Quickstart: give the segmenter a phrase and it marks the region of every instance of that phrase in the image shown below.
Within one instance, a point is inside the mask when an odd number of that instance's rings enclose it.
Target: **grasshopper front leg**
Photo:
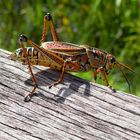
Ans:
[[[111,87],[113,86],[110,86],[107,78],[105,69],[103,67],[99,67],[96,71],[97,74],[100,72],[102,75],[104,79],[105,83],[106,86],[110,88],[113,92],[116,92],[116,90]]]
[[[28,55],[26,51],[25,47],[23,43],[23,40],[20,36],[19,40],[20,46],[23,50],[23,52],[24,54],[28,65],[29,71],[31,75],[33,84],[34,84],[34,86],[31,92],[27,94],[26,94],[24,99],[25,101],[29,101],[30,100],[32,95],[34,94],[35,90],[37,87],[37,82],[35,77],[32,71],[31,65],[29,59],[28,60]]]

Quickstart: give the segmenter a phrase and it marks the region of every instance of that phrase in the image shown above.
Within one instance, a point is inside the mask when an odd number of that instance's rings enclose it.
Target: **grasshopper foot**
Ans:
[[[29,93],[25,95],[24,100],[25,102],[29,102],[31,99],[31,93]]]
[[[31,92],[26,94],[24,98],[25,103],[26,102],[30,101],[32,96],[34,95],[35,91],[35,89],[39,86],[36,84],[34,84],[34,86]]]
[[[53,85],[51,84],[49,87],[49,89],[51,89]]]
[[[55,82],[50,85],[49,84],[49,89],[51,89],[53,85],[54,86],[55,86],[59,84],[60,82],[61,81],[57,81]]]
[[[111,87],[113,86],[108,86],[110,90],[111,88],[112,92],[116,93],[115,92],[117,91],[113,88]]]

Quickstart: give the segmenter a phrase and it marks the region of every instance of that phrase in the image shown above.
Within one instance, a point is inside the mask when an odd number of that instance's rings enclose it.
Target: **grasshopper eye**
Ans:
[[[115,63],[116,61],[115,57],[111,57],[110,60],[111,64]]]

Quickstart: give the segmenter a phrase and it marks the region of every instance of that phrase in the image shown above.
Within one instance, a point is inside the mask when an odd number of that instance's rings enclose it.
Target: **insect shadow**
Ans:
[[[62,86],[59,91],[58,89],[57,95],[56,93],[53,98],[56,102],[63,103],[67,97],[73,95],[71,94],[76,94],[80,96],[86,96],[86,97],[90,96],[90,84],[89,82],[72,75],[65,73],[64,78],[61,84]],[[46,70],[45,70],[38,72],[34,74],[37,80],[38,87],[40,90],[41,86],[46,86],[46,88],[48,88],[50,84],[58,80],[61,73],[61,72],[48,69]],[[44,93],[43,93],[36,91],[34,95],[39,97],[40,95],[43,99],[47,98],[48,101],[49,97],[45,96]],[[26,85],[32,85],[31,77],[29,80],[28,78],[25,82]],[[56,87],[58,86],[57,84]],[[53,90],[53,87],[52,88]]]

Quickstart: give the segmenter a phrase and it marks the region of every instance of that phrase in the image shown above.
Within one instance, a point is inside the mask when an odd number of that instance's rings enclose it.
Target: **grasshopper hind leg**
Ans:
[[[21,35],[19,39],[19,41],[20,45],[23,50],[23,52],[25,56],[29,70],[30,73],[32,77],[32,81],[34,85],[34,86],[31,92],[26,94],[24,100],[25,101],[27,102],[31,100],[31,98],[33,95],[37,87],[37,82],[35,77],[32,71],[31,65],[28,57],[27,50],[26,50],[24,45],[23,42],[23,41],[27,41],[27,38],[25,36]]]
[[[37,84],[34,84],[34,86],[31,92],[26,94],[24,98],[24,101],[27,102],[31,100],[31,98],[33,95],[35,91],[38,86]]]
[[[43,30],[41,43],[44,43],[46,34],[47,34],[47,29],[46,31],[47,27],[47,25],[46,27],[47,23],[49,23],[52,37],[53,39],[53,41],[60,41],[59,37],[54,26],[53,20],[51,15],[52,14],[48,13],[44,16],[44,21]]]

